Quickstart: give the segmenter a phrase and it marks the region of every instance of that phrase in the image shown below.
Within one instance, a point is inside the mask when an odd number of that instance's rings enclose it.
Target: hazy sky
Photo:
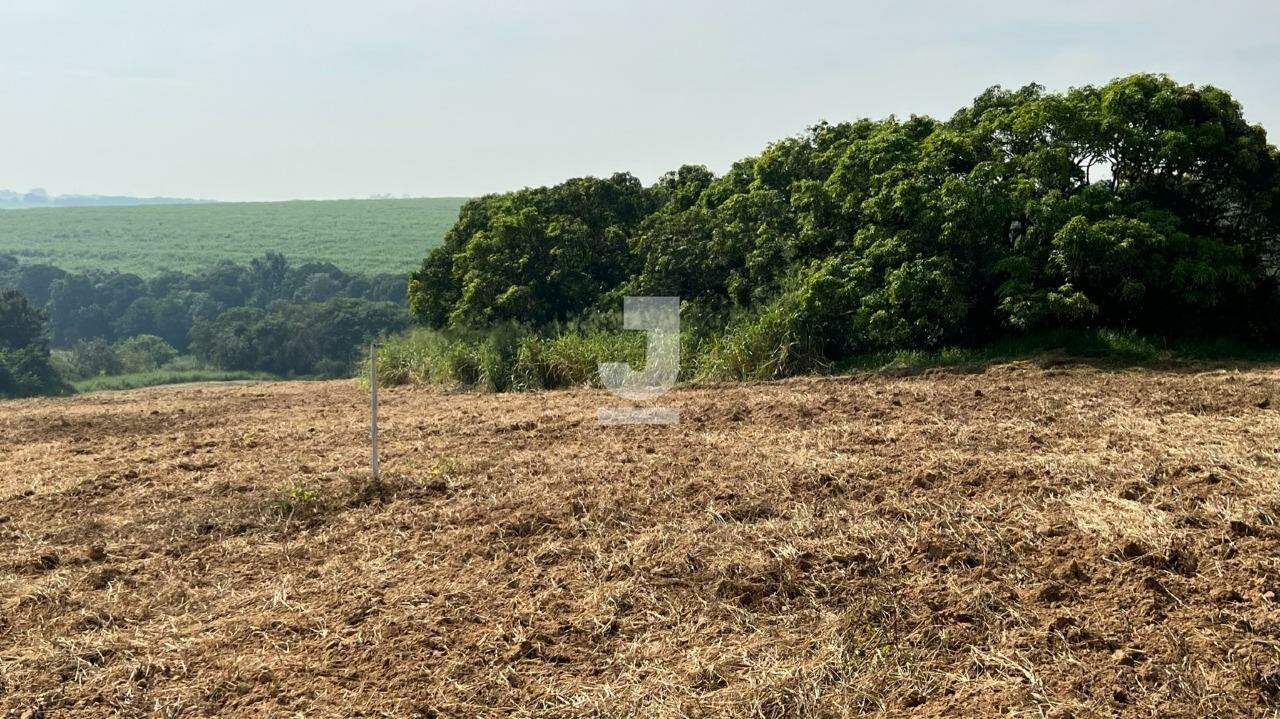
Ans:
[[[682,163],[703,163],[716,170],[816,121],[917,113],[946,117],[989,85],[1017,86],[1034,81],[1059,90],[1138,71],[1167,72],[1180,81],[1216,84],[1233,92],[1251,120],[1280,131],[1280,2],[937,2],[525,2],[146,0],[1,0],[0,13],[0,188],[47,187],[51,192],[191,196],[226,200],[347,197],[374,194],[471,195],[557,181],[567,177],[630,170],[647,182]]]

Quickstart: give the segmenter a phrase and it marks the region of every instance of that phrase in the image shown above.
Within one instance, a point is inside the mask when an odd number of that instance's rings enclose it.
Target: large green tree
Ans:
[[[616,304],[619,294],[676,295],[752,347],[785,342],[831,359],[851,352],[977,341],[1044,328],[1100,325],[1166,334],[1211,333],[1275,337],[1277,263],[1280,246],[1280,155],[1226,91],[1180,84],[1165,76],[1142,74],[1053,94],[1034,84],[1017,90],[991,88],[945,121],[926,117],[816,125],[804,134],[775,143],[716,177],[699,166],[685,166],[643,189],[628,176],[572,180],[562,185],[487,197],[468,203],[444,246],[431,253],[409,284],[410,303],[418,320],[433,326],[481,325],[514,320],[536,325]]]
[[[631,274],[634,260],[627,244],[637,225],[655,208],[653,194],[629,174],[617,174],[607,179],[579,178],[550,188],[527,189],[504,195],[492,195],[469,201],[442,246],[433,252],[409,279],[409,300],[416,315],[431,325],[480,326],[509,320],[536,324],[569,318],[587,309]]]
[[[17,290],[0,290],[0,397],[22,397],[66,392],[66,386],[51,365],[45,317]]]

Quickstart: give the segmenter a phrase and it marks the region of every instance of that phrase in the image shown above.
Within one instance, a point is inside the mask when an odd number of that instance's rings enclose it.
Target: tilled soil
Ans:
[[[382,391],[383,483],[367,480],[366,395],[352,382],[196,385],[0,404],[0,716],[835,717],[1254,717],[1276,715],[1280,696],[1280,369],[1123,369],[1014,363],[963,373],[935,372],[913,377],[874,375],[676,389],[661,401],[682,411],[675,426],[598,426],[595,413],[614,399],[596,390],[478,396],[417,387]]]

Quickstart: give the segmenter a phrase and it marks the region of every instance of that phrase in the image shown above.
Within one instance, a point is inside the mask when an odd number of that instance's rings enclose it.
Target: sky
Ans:
[[[54,194],[164,195],[229,200],[360,197],[372,195],[469,196],[557,182],[570,177],[629,171],[647,182],[685,163],[704,164],[719,172],[773,140],[799,133],[815,122],[926,113],[944,119],[992,84],[1016,88],[1032,81],[1059,90],[1142,71],[1167,73],[1180,82],[1216,85],[1232,92],[1253,122],[1280,129],[1280,1],[1060,2],[855,2],[541,1],[535,2],[364,0],[217,0],[0,0],[0,188],[44,187]]]

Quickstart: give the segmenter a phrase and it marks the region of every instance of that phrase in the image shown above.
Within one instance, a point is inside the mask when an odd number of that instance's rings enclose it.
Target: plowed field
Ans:
[[[194,385],[0,404],[0,716],[835,717],[1254,717],[1275,715],[1280,697],[1280,371],[1272,367],[1126,369],[1017,363],[905,377],[870,375],[677,389],[661,401],[682,411],[677,426],[598,426],[595,413],[613,398],[592,390],[490,396],[405,387],[382,392],[383,483],[367,481],[367,396],[351,382]]]

